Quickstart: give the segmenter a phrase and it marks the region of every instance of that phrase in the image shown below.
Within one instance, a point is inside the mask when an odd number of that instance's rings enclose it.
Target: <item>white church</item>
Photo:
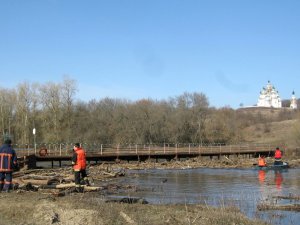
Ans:
[[[263,88],[258,99],[257,107],[263,107],[278,108],[282,108],[282,104],[281,99],[279,95],[279,93],[272,84],[271,84],[269,80],[268,83],[265,88],[264,86]],[[294,90],[292,93],[292,94],[290,106],[291,109],[297,109],[297,101]]]

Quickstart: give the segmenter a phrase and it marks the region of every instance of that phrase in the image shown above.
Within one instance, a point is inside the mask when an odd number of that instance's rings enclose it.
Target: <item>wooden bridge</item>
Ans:
[[[267,144],[255,144],[226,145],[210,145],[180,144],[145,145],[92,145],[87,145],[83,144],[83,148],[86,149],[87,155],[87,159],[90,163],[91,161],[100,162],[98,161],[107,162],[113,162],[123,160],[128,161],[144,161],[150,159],[155,159],[157,162],[160,158],[168,161],[173,159],[178,160],[182,158],[204,157],[208,157],[212,158],[217,157],[218,159],[222,156],[230,157],[231,155],[247,157],[258,157],[258,155],[272,156],[276,147],[275,145]],[[60,163],[58,164],[61,166],[62,161],[70,161],[72,156],[72,145],[54,145],[52,146],[48,146],[46,155],[42,156],[39,149],[34,149],[30,148],[24,149],[16,149],[18,157],[25,159],[34,167],[35,162],[52,162],[52,168],[55,161]]]

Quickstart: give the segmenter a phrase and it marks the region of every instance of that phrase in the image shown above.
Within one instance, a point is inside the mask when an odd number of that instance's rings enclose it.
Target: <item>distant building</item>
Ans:
[[[291,101],[290,108],[295,109],[297,109],[297,100],[295,96],[295,92],[293,90],[292,95]]]
[[[263,87],[262,92],[261,90],[257,105],[259,107],[266,107],[281,108],[282,106],[281,97],[280,99],[279,93],[272,84],[271,84],[269,80],[268,83],[266,87]]]
[[[273,85],[272,85],[269,80],[268,83],[265,88],[264,86],[260,94],[258,100],[257,107],[279,108],[282,108],[282,103],[279,93]],[[292,109],[297,109],[297,100],[295,96],[295,92],[293,90],[290,107]]]

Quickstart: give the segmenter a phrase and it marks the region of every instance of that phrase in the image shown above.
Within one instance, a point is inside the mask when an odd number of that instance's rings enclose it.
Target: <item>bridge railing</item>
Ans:
[[[270,151],[275,150],[276,146],[268,143],[242,143],[233,145],[211,144],[205,145],[190,143],[177,143],[147,144],[97,144],[93,144],[83,143],[82,146],[86,151],[88,155],[115,155],[119,156],[126,155],[156,155],[179,154],[192,154],[196,155],[205,154],[226,154],[243,153],[259,151]],[[59,143],[61,144],[45,144],[31,145],[25,144],[17,145],[17,144],[13,146],[16,151],[18,156],[30,155],[34,154],[39,155],[41,149],[47,149],[47,154],[50,156],[71,156],[72,154],[73,144]]]

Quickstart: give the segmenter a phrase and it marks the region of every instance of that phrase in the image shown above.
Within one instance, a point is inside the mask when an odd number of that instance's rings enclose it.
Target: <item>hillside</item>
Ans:
[[[297,115],[298,111],[293,109],[287,108],[275,108],[257,107],[244,107],[246,108],[241,108],[237,110],[237,112],[246,115],[250,115],[252,116],[265,118],[272,119],[277,119],[281,117],[288,117],[293,118]]]
[[[243,134],[246,141],[260,143],[275,143],[279,145],[284,145],[290,148],[296,148],[300,143],[300,131],[299,120],[295,119],[291,120],[286,120],[278,122],[261,123],[252,125],[247,127],[243,130]],[[299,141],[296,140],[299,139]]]

